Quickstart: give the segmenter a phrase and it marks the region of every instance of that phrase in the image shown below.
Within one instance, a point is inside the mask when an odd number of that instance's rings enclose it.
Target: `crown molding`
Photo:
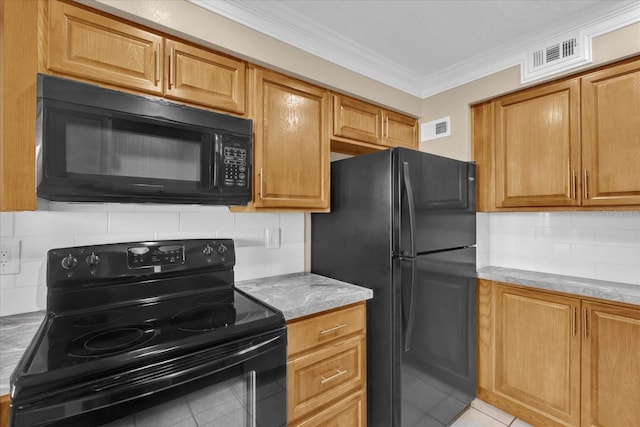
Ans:
[[[334,32],[301,15],[295,13],[278,3],[270,2],[268,12],[257,6],[260,2],[233,0],[186,0],[205,9],[352,71],[419,98],[426,98],[514,66],[522,66],[527,51],[536,46],[542,41],[572,32],[580,32],[586,36],[589,43],[595,37],[640,21],[640,2],[636,2],[581,25],[563,29],[561,33],[537,34],[534,42],[531,37],[515,39],[506,45],[481,53],[431,75],[424,76],[386,58],[357,43],[343,38]],[[295,20],[289,19],[293,15]],[[281,16],[288,16],[286,20]]]
[[[355,42],[343,38],[331,30],[321,26],[315,22],[284,7],[278,3],[269,3],[269,12],[265,13],[264,9],[254,6],[260,2],[230,0],[186,0],[196,5],[307,52],[347,69],[415,96],[419,95],[424,80],[424,76],[386,58]],[[291,20],[290,16],[295,16],[295,20]],[[285,20],[282,16],[290,18]]]
[[[561,36],[567,34],[579,33],[584,36],[586,41],[591,44],[593,38],[640,21],[640,1],[607,14],[583,24],[565,29],[561,32],[549,32],[545,34],[538,34],[534,42],[530,37],[525,39],[517,39],[505,46],[487,51],[425,77],[423,89],[419,96],[423,99],[515,66],[524,67],[526,52],[547,41],[557,39]]]

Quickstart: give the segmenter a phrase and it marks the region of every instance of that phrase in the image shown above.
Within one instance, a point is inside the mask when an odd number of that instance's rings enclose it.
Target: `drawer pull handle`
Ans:
[[[342,371],[338,369],[336,369],[336,373],[333,375],[326,378],[323,376],[321,376],[321,380],[320,383],[323,384],[324,384],[337,378],[347,373],[348,371],[349,370],[344,370]]]
[[[344,328],[348,325],[346,324],[339,324],[341,325],[336,325],[336,326],[331,328],[322,330],[320,331],[320,335],[323,335],[331,333],[343,328]]]

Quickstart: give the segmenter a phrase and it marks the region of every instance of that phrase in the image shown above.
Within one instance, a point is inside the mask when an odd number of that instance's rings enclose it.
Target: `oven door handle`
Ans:
[[[179,376],[200,371],[203,366],[201,362],[197,362],[179,367],[183,370],[176,372],[176,366],[167,366],[163,369],[151,373],[147,375],[137,376],[125,381],[121,375],[109,379],[99,384],[95,384],[90,387],[90,391],[98,393],[109,390],[131,386],[145,385],[152,381],[158,381],[158,383],[167,382],[170,387],[184,382],[174,383],[167,378]],[[221,368],[214,371],[207,369],[206,374],[215,373],[222,369],[230,367],[247,360],[247,358],[255,357],[258,354],[251,354],[259,351],[262,348],[276,341],[280,337],[275,337],[268,340],[234,352],[223,358],[218,358],[211,362],[207,362],[207,367],[211,368],[216,365],[222,365]],[[190,380],[201,377],[201,375],[188,379]]]
[[[253,359],[277,347],[282,347],[282,364],[286,364],[286,333],[284,329],[275,335],[271,334],[258,340],[252,339],[240,346],[236,344],[227,346],[221,353],[220,348],[203,350],[142,367],[126,373],[114,375],[107,379],[101,379],[91,383],[58,389],[53,397],[50,393],[46,399],[38,398],[21,402],[14,402],[16,425],[36,425],[45,421],[63,420],[74,416],[112,406],[143,396],[168,389],[200,379]]]

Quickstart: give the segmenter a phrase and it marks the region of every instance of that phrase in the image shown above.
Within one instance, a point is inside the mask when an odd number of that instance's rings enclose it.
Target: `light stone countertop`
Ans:
[[[237,282],[236,287],[282,311],[287,321],[300,317],[370,299],[374,296],[372,290],[312,273],[296,273]]]
[[[237,282],[236,287],[282,311],[287,320],[369,299],[373,296],[372,290],[310,273],[295,273],[286,275]],[[0,317],[0,396],[9,393],[9,382],[11,374],[45,316],[44,310],[37,312]]]
[[[43,311],[0,317],[0,395],[8,394],[10,376],[44,318],[46,313]]]
[[[583,278],[547,273],[498,267],[485,267],[478,270],[478,278],[526,286],[539,289],[555,291],[580,296],[638,305],[640,305],[640,285]]]

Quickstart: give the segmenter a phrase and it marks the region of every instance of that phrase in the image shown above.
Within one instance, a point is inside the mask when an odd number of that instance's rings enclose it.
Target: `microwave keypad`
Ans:
[[[225,173],[224,182],[225,186],[234,186],[247,187],[247,149],[229,146],[225,146],[223,151],[224,161],[224,169]]]

